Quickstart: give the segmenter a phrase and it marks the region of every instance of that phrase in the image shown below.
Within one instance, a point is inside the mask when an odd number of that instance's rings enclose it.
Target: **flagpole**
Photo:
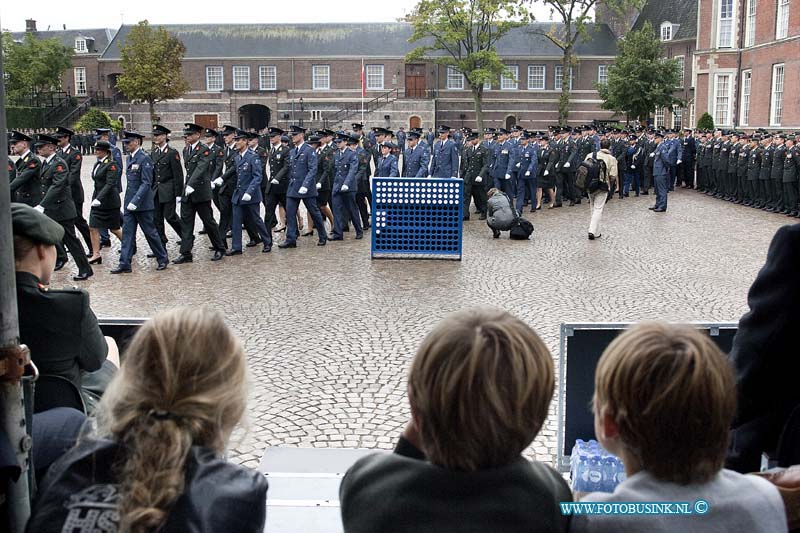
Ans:
[[[361,65],[361,123],[364,124],[364,108],[365,86],[365,75],[366,77],[365,71],[364,60],[362,56]]]

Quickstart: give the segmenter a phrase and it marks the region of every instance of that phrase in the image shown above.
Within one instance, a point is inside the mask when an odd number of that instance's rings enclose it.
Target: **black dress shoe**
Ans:
[[[649,194],[649,192],[645,191],[646,192],[642,192],[641,195],[646,196],[650,195]]]
[[[319,241],[317,242],[317,246],[325,246],[327,241],[326,240],[324,241]]]
[[[93,271],[88,271],[90,272],[80,272],[72,278],[75,281],[83,281],[87,280],[93,275]]]
[[[241,255],[244,253],[240,250],[231,250],[225,253],[226,256],[232,256]]]
[[[280,226],[282,227],[273,229],[273,231],[278,233],[286,231],[286,226]]]
[[[329,236],[328,241],[343,241],[343,237],[330,237]]]
[[[250,240],[246,245],[246,247],[254,247],[261,243],[263,241],[259,240]]]
[[[364,231],[372,229],[370,228],[372,227],[368,224],[366,224],[363,228]]]
[[[498,239],[500,236],[500,231],[496,230],[493,230],[493,237],[494,239]]]
[[[102,264],[102,258],[101,256],[95,259],[91,259],[87,262],[91,265],[94,264]]]
[[[224,258],[225,252],[220,250],[216,250],[211,260],[212,261],[218,261]]]
[[[666,212],[666,209],[654,209],[653,212]]]
[[[297,247],[296,242],[284,242],[280,244],[279,243],[278,248],[282,249],[291,248],[295,248]]]
[[[86,255],[87,258],[90,258],[94,256],[94,253],[91,251],[89,251]]]
[[[575,205],[575,202],[571,200],[570,201],[568,205],[570,207]]]
[[[128,268],[124,268],[118,267],[116,268],[111,270],[110,273],[111,274],[131,273],[133,271],[132,270]]]
[[[162,263],[158,265],[156,270],[158,271],[162,271],[166,269],[168,265],[167,263]]]
[[[651,210],[655,210],[657,208],[654,206],[652,206],[647,209]]]
[[[469,221],[470,219],[470,217],[468,216],[464,216],[462,219],[462,221]]]
[[[311,230],[310,231],[304,232],[300,235],[303,236],[313,236],[315,231]]]
[[[66,260],[60,260],[56,261],[54,268],[54,271],[58,271],[61,270],[68,261],[68,259],[64,259]]]
[[[561,203],[557,204],[555,204],[551,207],[555,208],[559,208],[563,206],[563,204]]]
[[[183,254],[174,260],[173,259],[173,264],[178,264],[191,263],[193,262],[193,258],[191,254]]]
[[[483,214],[483,213],[479,216],[479,220],[486,220],[486,214]],[[533,208],[532,211],[533,213]]]
[[[363,239],[364,236],[362,232],[361,234],[357,234],[355,238],[357,240],[359,240]]]
[[[264,245],[262,249],[262,253],[267,253],[271,252],[272,245]]]
[[[200,236],[201,235],[206,235],[207,233],[208,232],[204,229],[203,229],[198,232]]]

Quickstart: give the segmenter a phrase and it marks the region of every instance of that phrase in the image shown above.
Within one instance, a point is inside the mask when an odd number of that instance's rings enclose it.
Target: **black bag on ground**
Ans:
[[[526,240],[530,238],[530,236],[534,230],[533,224],[529,221],[523,218],[518,216],[510,230],[510,239],[515,240]]]
[[[609,191],[608,172],[605,162],[601,159],[597,158],[597,154],[595,152],[592,158],[584,160],[579,167],[576,174],[576,186],[580,189],[589,193],[593,193],[599,190]]]

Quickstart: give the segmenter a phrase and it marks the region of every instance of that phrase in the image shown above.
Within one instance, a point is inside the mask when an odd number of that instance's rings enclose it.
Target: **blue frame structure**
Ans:
[[[437,178],[372,178],[372,219],[371,258],[455,259],[462,259],[462,211],[463,181],[459,179]]]

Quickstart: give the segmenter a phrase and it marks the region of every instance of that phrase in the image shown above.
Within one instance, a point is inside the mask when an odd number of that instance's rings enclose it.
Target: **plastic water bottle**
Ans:
[[[573,491],[577,491],[584,492],[588,491],[587,484],[589,464],[588,463],[588,458],[584,455],[579,455],[576,465],[573,471],[572,478]]]
[[[615,458],[611,456],[603,457],[602,479],[602,486],[601,491],[610,493],[613,492],[617,484],[616,478],[617,474],[617,462]]]
[[[601,456],[599,454],[591,455],[589,462],[589,466],[587,474],[587,490],[590,492],[594,492],[601,491],[603,486],[602,482],[603,478],[603,472]]]

